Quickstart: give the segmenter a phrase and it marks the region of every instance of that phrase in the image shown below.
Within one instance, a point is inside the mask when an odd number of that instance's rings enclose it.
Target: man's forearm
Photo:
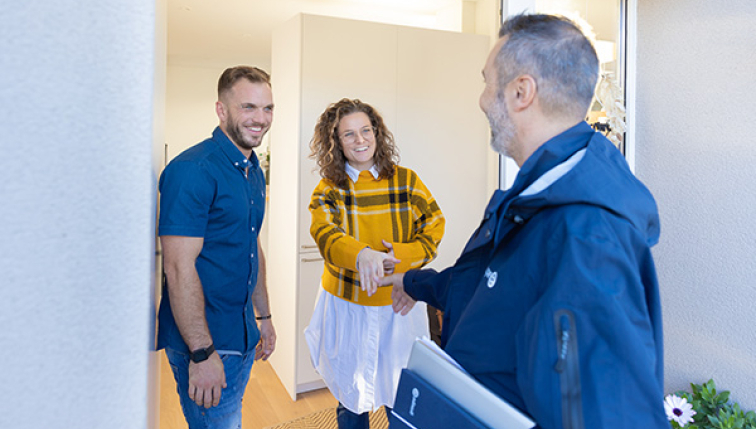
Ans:
[[[270,309],[267,289],[266,272],[266,261],[261,247],[258,241],[258,260],[259,262],[257,283],[251,297],[256,313],[258,317],[270,316]]]
[[[206,347],[213,343],[205,316],[204,295],[201,282],[195,268],[190,268],[176,268],[173,272],[166,270],[166,276],[168,285],[167,289],[170,297],[171,307],[175,321],[184,340],[191,351]]]

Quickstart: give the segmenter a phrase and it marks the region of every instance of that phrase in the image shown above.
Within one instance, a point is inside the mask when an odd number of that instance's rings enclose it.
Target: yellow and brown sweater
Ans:
[[[314,190],[309,208],[312,216],[310,232],[325,260],[325,267],[322,279],[324,289],[335,296],[361,305],[380,306],[391,304],[391,287],[381,287],[371,298],[359,288],[359,274],[356,270],[357,254],[366,247],[381,251],[387,251],[381,240],[392,243],[395,257],[402,262],[395,266],[396,274],[421,267],[435,258],[438,246],[444,234],[445,220],[440,208],[427,188],[413,171],[397,165],[393,177],[376,180],[369,171],[362,171],[356,183],[349,179],[349,189],[342,189],[324,178]]]

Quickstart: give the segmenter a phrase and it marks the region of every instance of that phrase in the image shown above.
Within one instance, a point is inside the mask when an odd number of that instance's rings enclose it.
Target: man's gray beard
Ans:
[[[493,150],[504,156],[511,157],[511,148],[515,138],[515,131],[506,110],[506,106],[505,102],[497,100],[490,110],[488,117],[489,123],[491,130],[490,144]]]
[[[494,129],[492,124],[490,144],[493,150],[500,154],[504,156],[509,157],[508,144],[507,138],[511,138],[502,134],[502,132]]]

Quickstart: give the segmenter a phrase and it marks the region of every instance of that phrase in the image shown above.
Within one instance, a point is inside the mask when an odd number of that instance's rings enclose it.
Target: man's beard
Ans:
[[[512,158],[512,151],[516,133],[515,129],[507,112],[506,100],[497,97],[487,113],[487,116],[491,130],[491,135],[490,144],[493,150],[505,156]]]
[[[237,122],[235,117],[234,117],[229,110],[228,119],[229,126],[227,131],[231,140],[244,149],[251,150],[257,147],[261,144],[262,139],[267,131],[264,126],[261,125],[264,131],[259,139],[246,140],[245,135],[242,130],[245,127],[239,122]]]

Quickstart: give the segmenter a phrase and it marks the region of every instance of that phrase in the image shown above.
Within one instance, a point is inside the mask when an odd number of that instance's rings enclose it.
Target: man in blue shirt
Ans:
[[[494,193],[479,227],[454,265],[442,271],[416,270],[384,278],[382,284],[393,284],[394,310],[406,313],[418,299],[444,310],[442,347],[478,381],[528,415],[543,429],[628,428],[669,428],[663,407],[663,342],[660,300],[651,247],[658,242],[660,230],[656,203],[647,188],[633,176],[620,152],[604,137],[583,121],[590,105],[598,73],[598,60],[593,46],[570,20],[548,15],[518,15],[507,20],[483,70],[486,85],[479,102],[492,127],[491,145],[496,151],[512,158],[521,168],[511,189]]]
[[[164,348],[174,373],[183,410],[190,428],[238,428],[241,423],[241,401],[254,360],[268,358],[274,350],[276,337],[269,309],[264,260],[259,238],[265,206],[265,179],[253,151],[271,126],[274,107],[269,75],[258,68],[241,66],[225,70],[219,80],[216,110],[220,123],[210,138],[183,152],[170,162],[161,176],[159,185],[161,194],[159,232],[164,255],[165,284],[159,312],[158,349]]]

